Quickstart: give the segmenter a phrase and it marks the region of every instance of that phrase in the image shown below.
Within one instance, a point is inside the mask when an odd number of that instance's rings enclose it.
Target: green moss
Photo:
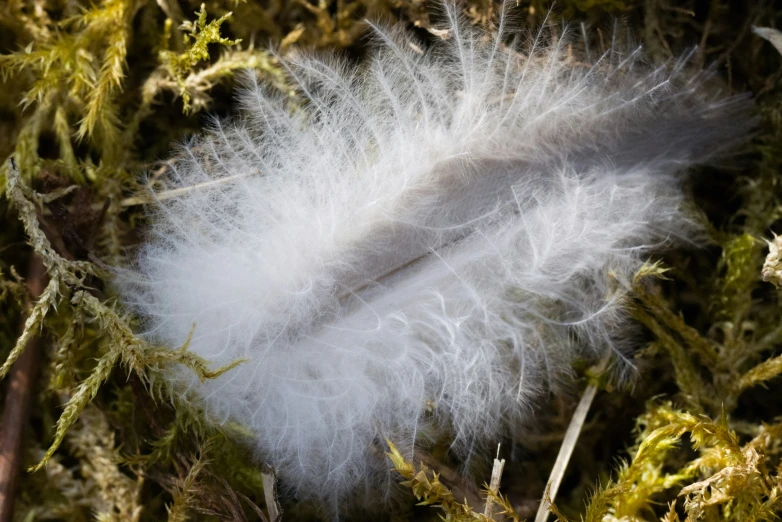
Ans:
[[[114,302],[103,264],[120,265],[142,218],[144,201],[134,197],[138,173],[155,170],[172,142],[200,128],[199,111],[231,112],[231,81],[237,70],[248,68],[295,102],[296,95],[274,55],[257,44],[272,41],[283,54],[294,48],[361,51],[366,42],[364,17],[394,19],[425,32],[438,24],[430,3],[417,0],[234,1],[146,0],[10,0],[0,5],[0,68],[4,95],[0,96],[0,215],[4,216],[0,234],[0,339],[4,376],[32,335],[43,335],[47,348],[26,450],[27,464],[39,471],[22,475],[17,520],[175,520],[255,517],[263,507],[269,471],[256,465],[239,426],[212,427],[202,413],[163,385],[158,373],[169,365],[184,365],[205,380],[233,368],[210,368],[186,348],[154,347],[133,335],[133,321]],[[715,247],[665,259],[670,271],[649,263],[632,284],[633,313],[653,342],[638,360],[642,387],[601,392],[576,452],[570,483],[559,492],[558,509],[572,518],[599,520],[766,520],[781,513],[776,490],[782,428],[772,420],[782,412],[773,401],[782,371],[780,306],[777,290],[760,279],[764,240],[782,229],[779,178],[782,161],[782,100],[778,86],[780,60],[768,43],[752,37],[748,28],[759,20],[779,24],[779,13],[760,3],[717,0],[708,3],[607,0],[565,0],[549,18],[585,17],[592,21],[598,44],[603,45],[607,13],[622,16],[638,33],[652,57],[663,59],[694,42],[703,44],[694,59],[697,67],[713,62],[728,88],[757,92],[762,122],[752,151],[719,176],[730,179],[701,198],[725,206],[725,192],[737,194],[736,209],[710,212]],[[570,413],[568,403],[555,400],[537,416],[552,436],[525,433],[516,437],[536,458],[508,462],[500,494],[484,491],[512,519],[533,515]],[[395,497],[391,516],[399,518],[481,519],[480,508],[454,498],[453,491],[471,489],[401,458],[392,448],[391,460],[419,501],[439,507],[416,512],[411,497]],[[50,279],[41,297],[30,304],[21,273],[34,251],[44,261]],[[500,6],[487,0],[467,2],[464,13],[475,23],[490,28]],[[549,10],[549,2],[522,0],[513,12],[520,24],[538,24]],[[318,507],[283,498],[287,519],[319,517]],[[636,435],[616,433],[628,415],[638,415]],[[448,461],[446,441],[433,448],[431,454]],[[601,479],[603,484],[588,500],[582,493]],[[611,470],[629,446],[631,456],[612,474]],[[61,237],[79,238],[67,248]],[[13,155],[17,169],[4,160]]]

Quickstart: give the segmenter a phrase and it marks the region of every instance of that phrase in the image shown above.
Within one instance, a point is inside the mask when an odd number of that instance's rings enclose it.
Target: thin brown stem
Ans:
[[[8,385],[0,428],[0,522],[11,522],[13,518],[13,509],[18,475],[22,460],[24,431],[27,424],[33,395],[33,385],[37,377],[40,354],[40,338],[33,337],[20,357],[12,366],[9,374]],[[31,301],[38,299],[46,286],[48,278],[42,260],[36,253],[32,255],[27,280],[29,297]],[[21,324],[24,329],[24,317]]]

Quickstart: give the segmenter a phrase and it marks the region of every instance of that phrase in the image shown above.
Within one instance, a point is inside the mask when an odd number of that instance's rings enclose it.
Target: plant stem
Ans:
[[[7,390],[0,428],[0,522],[11,522],[13,518],[13,508],[18,474],[22,459],[23,441],[24,431],[28,421],[30,406],[33,395],[33,385],[37,375],[40,356],[40,338],[33,337],[22,354],[10,370]],[[31,258],[27,280],[29,300],[36,300],[44,290],[48,279],[45,268],[39,256],[34,253]],[[24,329],[24,317],[21,323]]]

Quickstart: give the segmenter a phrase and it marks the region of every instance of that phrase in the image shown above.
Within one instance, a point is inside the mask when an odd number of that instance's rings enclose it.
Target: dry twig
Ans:
[[[23,436],[29,414],[30,405],[33,394],[33,385],[37,375],[40,347],[40,337],[31,337],[26,348],[11,369],[0,428],[0,522],[10,522],[13,518],[13,508],[17,477],[21,465],[23,444]],[[30,263],[28,278],[28,295],[30,299],[38,299],[47,284],[47,274],[41,259],[37,254],[33,254]],[[32,310],[32,304],[28,302],[28,308]],[[24,330],[24,320],[20,328]]]

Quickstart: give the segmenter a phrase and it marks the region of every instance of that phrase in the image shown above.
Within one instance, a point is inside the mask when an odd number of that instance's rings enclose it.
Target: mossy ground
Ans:
[[[18,171],[5,162],[0,177],[0,357],[16,359],[22,348],[19,325],[29,317],[23,339],[40,334],[46,347],[32,415],[26,430],[25,463],[41,469],[23,473],[16,503],[16,520],[169,520],[257,519],[267,510],[263,488],[269,481],[244,448],[240,426],[210,427],[188,405],[173,405],[155,374],[165,364],[185,364],[206,379],[218,372],[187,352],[148,345],[133,335],[133,321],[116,305],[106,285],[105,265],[120,264],[144,220],[143,201],[134,200],[140,173],[149,172],[161,184],[170,145],[201,128],[205,114],[230,115],[235,72],[249,67],[290,97],[295,97],[271,48],[282,54],[295,49],[341,50],[360,60],[366,45],[364,17],[402,21],[424,35],[438,22],[431,3],[421,0],[211,0],[204,5],[188,0],[9,0],[0,4],[0,159],[14,157]],[[751,26],[778,26],[782,11],[769,0],[559,0],[548,20],[585,20],[599,43],[617,18],[630,28],[654,60],[662,60],[696,43],[695,66],[714,65],[727,91],[754,93],[761,124],[752,144],[729,165],[707,167],[696,173],[690,189],[708,230],[709,246],[674,253],[640,273],[633,287],[633,314],[645,327],[633,386],[600,388],[556,501],[561,518],[612,521],[658,520],[725,521],[771,520],[782,514],[781,483],[782,416],[782,309],[777,288],[760,280],[767,239],[782,229],[779,178],[782,165],[782,59],[770,43],[752,34]],[[507,515],[532,519],[584,379],[574,385],[572,398],[552,397],[534,412],[536,430],[520,431],[502,444],[506,465],[498,499]],[[454,520],[480,518],[459,502],[463,496],[480,500],[479,488],[451,471],[459,466],[437,447],[424,466],[439,471],[439,478],[395,454],[393,461],[408,483],[394,493],[390,508],[381,503],[355,511],[354,519],[426,520],[444,516]],[[49,286],[35,306],[26,304],[25,275],[34,250],[49,273]],[[542,0],[520,0],[514,10],[516,23],[531,28],[542,22],[551,5]],[[283,520],[315,520],[323,514],[316,506],[282,496]],[[463,7],[473,22],[490,28],[499,6],[488,0],[472,0]],[[472,469],[479,482],[490,479],[491,461]],[[415,507],[414,494],[432,506]]]

